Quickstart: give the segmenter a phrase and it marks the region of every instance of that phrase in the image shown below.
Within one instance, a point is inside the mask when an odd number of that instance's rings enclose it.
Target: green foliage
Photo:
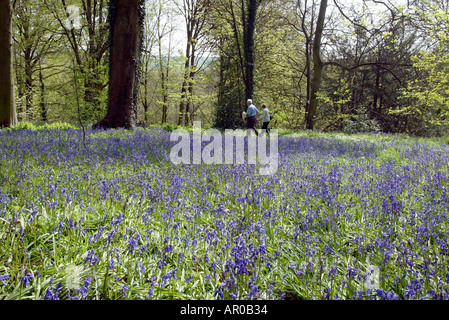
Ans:
[[[193,132],[193,127],[191,126],[180,126],[168,123],[161,124],[163,125],[157,124],[148,126],[148,128],[151,132],[151,128],[160,128],[170,133],[176,130],[181,129],[189,132]],[[208,129],[202,126],[201,128],[201,132],[203,133]]]
[[[46,130],[73,130],[77,129],[77,127],[73,125],[63,122],[57,122],[53,123],[47,123],[41,126],[37,127],[38,131],[39,129]]]
[[[448,40],[449,13],[441,0],[416,1],[412,10],[402,7],[384,13],[373,19],[375,12],[367,1],[365,10],[346,11],[347,16],[359,23],[340,28],[342,15],[328,15],[327,26],[334,26],[326,30],[326,45],[323,49],[323,62],[332,62],[325,65],[315,126],[317,130],[329,131],[362,132],[380,129],[384,132],[405,132],[420,135],[445,135],[449,127],[449,67]],[[77,95],[80,101],[80,116],[85,125],[95,123],[104,117],[107,105],[108,83],[108,55],[107,4],[98,1],[90,9],[80,0],[65,0],[65,6],[77,6],[80,10],[80,26],[67,34],[60,27],[68,15],[61,0],[34,1],[18,0],[13,21],[17,111],[20,120],[41,121],[44,113],[50,123],[57,121],[78,124]],[[147,2],[144,62],[142,69],[138,118],[147,125],[161,122],[162,106],[167,107],[167,123],[178,124],[180,102],[190,102],[191,120],[201,120],[203,127],[244,128],[240,113],[245,109],[245,92],[241,64],[243,28],[240,15],[242,2],[233,0],[233,11],[230,2],[216,4],[203,28],[201,40],[193,40],[198,47],[202,41],[210,44],[211,59],[201,68],[193,67],[186,70],[195,74],[192,93],[181,97],[181,88],[184,76],[185,48],[166,45],[173,36],[172,28],[176,25],[176,3],[160,1]],[[303,126],[307,98],[305,40],[301,30],[301,13],[295,11],[305,2],[293,3],[289,1],[268,2],[262,1],[259,8],[255,38],[255,90],[253,100],[258,108],[264,102],[275,117],[272,126],[277,128],[298,129]],[[314,19],[307,13],[305,19],[306,29],[314,29]],[[76,68],[77,94],[75,88],[73,69]],[[307,6],[318,8],[319,2],[315,1]],[[19,124],[25,128],[33,130],[29,124]],[[40,102],[47,109],[42,113]],[[417,48],[428,48],[418,53]],[[197,58],[200,66],[204,59]],[[42,84],[38,72],[42,72]],[[166,127],[170,131],[177,127]]]
[[[103,117],[106,109],[108,75],[107,70],[107,45],[108,33],[106,21],[107,6],[102,2],[97,1],[94,5],[85,7],[81,0],[51,0],[41,1],[20,0],[16,2],[16,12],[13,18],[13,22],[15,61],[16,92],[18,104],[19,120],[35,121],[42,120],[40,100],[44,101],[48,122],[65,121],[73,123],[78,122],[77,97],[74,82],[73,67],[77,72],[78,96],[81,107],[81,119],[87,124],[96,122]],[[80,25],[76,24],[72,31],[64,27],[69,13],[65,10],[70,6],[74,6],[80,9]],[[38,77],[42,71],[42,83]]]
[[[421,79],[417,79],[409,83],[407,90],[403,90],[403,98],[411,99],[414,103],[410,106],[397,111],[398,113],[412,114],[421,118],[428,123],[437,126],[449,125],[449,54],[445,53],[444,44],[441,42],[436,52],[423,52],[414,58],[414,67],[425,76]]]
[[[102,119],[103,119],[106,114],[108,95],[108,86],[106,85],[108,82],[108,68],[105,59],[99,63],[90,61],[85,64],[90,66],[84,66],[81,68],[82,72],[77,72],[80,100],[82,104],[81,109],[81,120],[89,124],[96,123]]]
[[[214,126],[221,129],[231,129],[242,128],[244,125],[241,114],[246,108],[244,88],[239,79],[238,68],[237,70],[229,58],[223,56],[220,59],[220,69],[221,78],[218,84],[218,96],[217,100]],[[224,53],[224,55],[228,55],[230,53]],[[230,48],[226,50],[233,50]]]
[[[377,121],[369,117],[365,108],[361,108],[357,110],[357,114],[352,116],[345,124],[343,131],[346,133],[365,133],[376,132],[380,131],[380,127]]]
[[[164,123],[162,126],[163,129],[169,131],[167,132],[172,132],[177,129],[178,129],[178,126],[168,123]]]
[[[426,9],[418,8],[416,14],[420,18],[427,35],[435,45],[431,46],[426,50],[422,50],[413,57],[413,65],[419,77],[409,82],[407,88],[403,89],[401,99],[410,102],[407,106],[391,112],[394,114],[405,114],[422,121],[425,124],[420,128],[421,134],[441,135],[447,133],[449,126],[449,57],[447,50],[449,43],[449,11],[441,9],[435,1],[423,1]]]
[[[25,121],[21,121],[16,125],[10,128],[7,129],[12,130],[33,130],[31,131],[40,130],[68,130],[72,129],[73,130],[78,129],[75,126],[65,122],[59,122],[40,124],[35,124],[31,122]]]
[[[18,122],[16,125],[9,128],[7,129],[12,130],[33,130],[33,131],[37,129],[37,128],[33,123],[25,121],[20,121],[22,122]]]
[[[305,62],[299,44],[303,42],[303,36],[291,29],[288,25],[281,23],[284,13],[281,8],[265,7],[261,6],[258,31],[256,35],[256,59],[255,82],[255,95],[254,99],[258,108],[264,102],[272,114],[276,114],[276,119],[271,123],[277,127],[295,128],[299,128],[304,118],[304,104],[301,98],[304,88],[304,78],[298,69],[302,69]]]
[[[351,89],[345,79],[341,79],[338,82],[338,75],[329,72],[331,76],[335,77],[333,86],[324,88],[323,90],[318,93],[319,108],[318,111],[319,117],[317,120],[317,127],[321,127],[326,129],[326,131],[330,130],[343,130],[344,125],[351,116],[350,111],[350,104],[353,97]]]

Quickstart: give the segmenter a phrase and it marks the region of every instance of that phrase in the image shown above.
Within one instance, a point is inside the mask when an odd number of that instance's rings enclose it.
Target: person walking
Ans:
[[[258,132],[255,126],[257,119],[257,117],[259,113],[258,109],[254,106],[251,99],[248,99],[247,102],[247,106],[248,106],[246,119],[247,125],[247,129],[251,129],[255,132],[256,136],[258,136]]]
[[[269,110],[266,105],[267,104],[262,104],[262,120],[263,124],[262,127],[262,131],[261,135],[265,134],[263,133],[265,132],[269,133],[269,131],[268,126],[271,120],[271,118]]]

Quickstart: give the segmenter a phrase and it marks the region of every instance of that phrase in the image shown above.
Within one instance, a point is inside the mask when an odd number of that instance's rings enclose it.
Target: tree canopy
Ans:
[[[114,42],[114,15],[107,13],[121,1],[91,0],[47,0],[40,2],[16,0],[11,12],[11,74],[16,88],[9,101],[2,103],[1,112],[4,126],[13,123],[15,110],[19,121],[63,121],[75,123],[80,119],[85,125],[110,122],[115,117],[121,118],[114,126],[134,127],[131,123],[139,125],[167,124],[188,126],[198,119],[208,127],[234,128],[243,127],[240,114],[244,110],[246,99],[252,98],[257,107],[265,102],[274,116],[273,125],[284,128],[351,132],[359,130],[409,133],[423,135],[447,134],[448,118],[448,1],[436,0],[417,1],[301,0],[166,0],[129,2],[126,6],[145,8],[145,15],[139,16],[139,48],[118,64],[124,67],[126,61],[136,65],[135,79],[122,70],[116,74],[124,77],[114,83],[114,51],[132,52],[129,43]],[[118,83],[132,90],[131,98],[126,104],[132,109],[130,116],[122,114],[111,117],[111,110],[119,104],[112,95],[123,96],[115,87]],[[7,20],[2,21],[2,55],[8,50]],[[132,17],[130,10],[123,19]]]

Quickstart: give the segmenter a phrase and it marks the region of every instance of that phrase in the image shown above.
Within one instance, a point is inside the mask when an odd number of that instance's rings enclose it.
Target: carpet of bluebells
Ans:
[[[319,135],[283,136],[279,138],[279,169],[274,176],[260,176],[257,165],[173,165],[168,158],[173,144],[166,130],[153,128],[144,130],[87,132],[85,144],[80,130],[1,130],[0,138],[0,299],[244,299],[449,299],[448,211],[449,205],[448,145],[437,141],[385,135],[368,135],[364,137]]]

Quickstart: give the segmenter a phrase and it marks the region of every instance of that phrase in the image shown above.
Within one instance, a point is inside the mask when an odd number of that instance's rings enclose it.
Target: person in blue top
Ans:
[[[258,132],[255,126],[256,121],[258,120],[257,117],[259,113],[258,109],[252,104],[252,100],[248,98],[247,102],[247,106],[248,106],[246,119],[247,129],[251,129],[255,131],[256,136],[258,136]]]

